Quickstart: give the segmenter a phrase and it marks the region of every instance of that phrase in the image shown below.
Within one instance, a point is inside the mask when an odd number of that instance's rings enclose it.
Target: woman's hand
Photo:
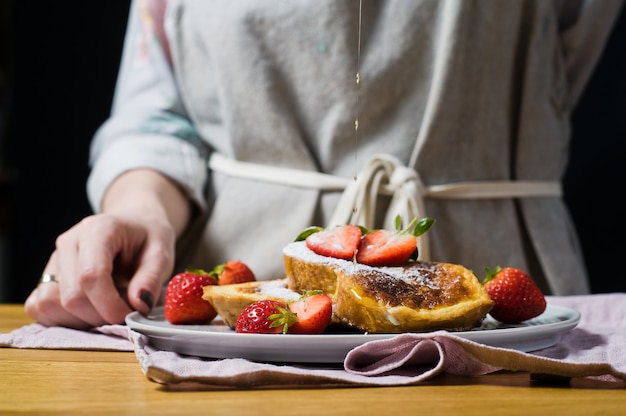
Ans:
[[[79,328],[87,328],[109,323],[122,323],[126,315],[133,310],[148,313],[159,295],[163,284],[170,277],[174,260],[175,232],[169,224],[150,219],[126,217],[108,214],[100,214],[86,218],[57,238],[56,248],[44,270],[44,274],[53,274],[57,281],[38,284],[27,300],[25,306],[29,315],[44,325],[53,326],[57,325]]]
[[[122,175],[109,187],[102,204],[103,213],[87,217],[57,238],[56,246],[42,274],[55,275],[55,281],[39,283],[25,302],[25,309],[29,315],[44,325],[88,328],[104,324],[123,323],[125,315],[134,310],[147,314],[160,294],[161,289],[173,271],[176,240],[189,222],[191,204],[177,185],[157,172],[142,169],[128,172]]]

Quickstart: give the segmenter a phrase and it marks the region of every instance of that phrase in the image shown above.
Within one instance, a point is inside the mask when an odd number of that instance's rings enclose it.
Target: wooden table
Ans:
[[[528,373],[499,373],[478,377],[456,377],[444,375],[434,381],[410,387],[266,390],[204,390],[197,385],[169,387],[149,381],[142,372],[132,352],[110,352],[0,348],[0,414],[27,413],[90,414],[156,414],[299,415],[419,415],[554,415],[626,415],[626,383],[606,383],[589,380],[574,380],[568,385],[555,386],[537,384],[531,381]],[[0,305],[0,333],[5,333],[31,322],[20,305]]]

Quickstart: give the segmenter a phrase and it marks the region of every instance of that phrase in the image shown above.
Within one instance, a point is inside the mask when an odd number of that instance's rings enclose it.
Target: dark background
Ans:
[[[86,196],[85,182],[88,171],[88,156],[90,140],[97,128],[108,117],[120,58],[130,1],[50,1],[0,0],[10,4],[9,20],[12,30],[9,38],[10,70],[10,96],[7,120],[8,131],[0,152],[6,164],[10,183],[7,218],[5,222],[8,242],[6,253],[8,263],[5,267],[4,285],[7,295],[0,301],[23,302],[36,283],[54,246],[55,237],[91,212]]]
[[[0,138],[0,236],[4,251],[0,257],[0,294],[1,302],[23,302],[36,283],[54,244],[55,237],[91,212],[86,198],[85,187],[89,143],[96,129],[108,116],[121,51],[129,4],[128,0],[102,2],[80,1],[0,1],[2,11],[0,95],[2,110]],[[623,12],[603,58],[573,116],[572,159],[564,181],[565,197],[579,232],[594,292],[626,291],[626,276],[619,262],[626,250],[623,199],[626,146],[626,16]]]

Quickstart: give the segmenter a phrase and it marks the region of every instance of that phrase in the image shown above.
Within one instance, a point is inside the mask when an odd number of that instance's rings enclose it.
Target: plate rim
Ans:
[[[278,335],[274,334],[238,334],[229,328],[224,331],[211,331],[206,329],[214,324],[202,325],[173,325],[165,322],[166,326],[149,324],[150,319],[162,319],[162,307],[156,307],[150,315],[144,316],[136,311],[130,313],[124,318],[129,328],[145,335],[162,349],[210,358],[242,358],[257,361],[256,356],[261,356],[263,361],[267,361],[267,353],[246,353],[250,348],[247,344],[253,343],[261,350],[270,350],[270,357],[272,348],[283,350],[310,344],[317,345],[321,343],[338,343],[337,349],[346,349],[348,344],[352,348],[367,342],[388,339],[402,334],[394,333],[373,334],[365,333],[346,334],[342,333],[305,335],[297,334]],[[537,350],[556,344],[564,333],[576,327],[580,321],[581,313],[566,306],[548,304],[545,313],[531,320],[540,320],[545,314],[564,317],[560,321],[538,324],[488,329],[476,329],[465,331],[447,331],[452,335],[487,346],[511,348],[526,352]],[[212,347],[205,353],[198,354],[193,347],[212,340],[227,344],[238,351],[244,349],[245,353],[212,352]],[[321,357],[299,357],[296,353],[295,362],[340,362],[338,358],[328,361]],[[495,334],[502,335],[501,343],[493,342],[490,337]],[[273,347],[267,344],[275,343],[278,339],[281,343]],[[284,361],[278,356],[273,361]],[[288,361],[294,362],[293,355]],[[222,323],[220,327],[227,326]],[[340,356],[342,351],[337,351]]]

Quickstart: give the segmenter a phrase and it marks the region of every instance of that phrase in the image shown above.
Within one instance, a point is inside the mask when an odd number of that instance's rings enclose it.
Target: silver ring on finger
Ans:
[[[40,285],[42,283],[47,283],[54,282],[58,283],[59,281],[57,277],[53,274],[43,274],[39,281]]]

